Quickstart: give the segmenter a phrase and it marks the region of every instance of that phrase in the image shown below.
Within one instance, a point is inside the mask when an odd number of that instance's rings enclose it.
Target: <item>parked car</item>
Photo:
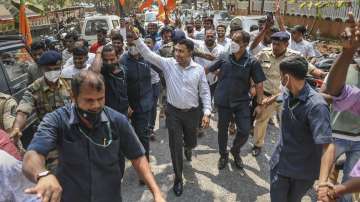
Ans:
[[[230,22],[229,26],[233,23],[241,23],[244,31],[250,32],[250,27],[253,25],[258,25],[259,20],[264,19],[266,19],[266,16],[264,15],[262,16],[237,16],[233,18]],[[230,32],[230,28],[226,31]]]
[[[94,15],[96,16],[87,17],[85,18],[84,25],[83,25],[81,30],[81,34],[84,39],[88,40],[90,44],[95,42],[97,39],[97,28],[100,27],[104,28],[108,30],[108,34],[113,29],[119,26],[120,24],[120,17],[119,17],[115,15]]]
[[[28,81],[28,68],[32,65],[36,66],[34,61],[29,51],[25,45],[21,36],[8,36],[0,36],[0,91],[6,94],[12,95],[19,103],[26,89]],[[35,123],[36,122],[35,113],[28,117],[27,125],[23,131],[23,135],[21,139],[26,148],[32,138],[34,132],[36,128]]]

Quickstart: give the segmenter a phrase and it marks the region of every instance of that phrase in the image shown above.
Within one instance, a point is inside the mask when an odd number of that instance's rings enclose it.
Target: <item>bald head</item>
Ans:
[[[78,96],[82,93],[89,93],[87,92],[82,92],[85,88],[86,90],[85,91],[91,90],[94,91],[98,92],[106,90],[105,89],[105,87],[104,80],[101,74],[96,73],[90,70],[83,70],[76,74],[72,80],[71,84],[73,96],[77,97]]]

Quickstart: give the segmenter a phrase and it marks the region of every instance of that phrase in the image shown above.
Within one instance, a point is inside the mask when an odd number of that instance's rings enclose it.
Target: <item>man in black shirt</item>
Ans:
[[[247,52],[246,48],[249,44],[250,36],[246,31],[236,31],[232,37],[231,46],[230,45],[231,54],[221,55],[219,59],[209,66],[206,70],[208,72],[214,72],[220,69],[218,84],[215,91],[215,103],[218,108],[219,117],[218,128],[218,138],[220,158],[218,165],[219,169],[222,169],[226,167],[228,160],[227,144],[228,136],[228,128],[230,120],[234,114],[237,128],[237,133],[230,151],[234,158],[236,167],[242,170],[243,164],[240,155],[240,149],[247,141],[249,134],[251,118],[250,109],[250,99],[249,92],[252,82],[254,82],[256,87],[258,107],[255,109],[255,113],[259,113],[262,108],[262,94],[263,96],[262,82],[266,79],[259,62]]]

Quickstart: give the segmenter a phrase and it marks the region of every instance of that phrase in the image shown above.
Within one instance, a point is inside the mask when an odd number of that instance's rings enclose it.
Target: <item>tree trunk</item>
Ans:
[[[262,0],[261,5],[261,15],[263,15],[264,9],[265,0]]]
[[[197,10],[197,0],[193,0],[194,4],[194,9]]]
[[[223,0],[219,0],[218,3],[218,10],[223,10]]]
[[[248,5],[247,14],[250,15],[251,13],[251,7],[250,9],[251,5],[251,0],[248,0]]]

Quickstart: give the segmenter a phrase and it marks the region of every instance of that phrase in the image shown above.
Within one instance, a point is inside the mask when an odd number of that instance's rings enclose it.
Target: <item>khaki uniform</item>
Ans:
[[[7,131],[12,128],[13,124],[15,120],[16,115],[16,111],[17,103],[15,99],[11,96],[0,92],[0,129]]]
[[[46,114],[51,112],[59,108],[71,103],[70,93],[71,89],[70,85],[68,81],[62,78],[59,80],[57,88],[55,90],[51,89],[45,81],[44,77],[40,77],[40,78],[36,80],[28,87],[23,96],[16,111],[25,113],[29,115],[35,110],[38,120],[41,121]],[[47,165],[50,170],[55,171],[57,165],[58,153],[57,151],[51,151],[47,157]]]
[[[281,87],[280,70],[280,66],[279,68],[280,63],[284,58],[295,55],[300,55],[300,53],[294,50],[288,49],[283,56],[276,58],[272,51],[271,47],[265,48],[256,56],[261,64],[264,74],[265,72],[266,79],[263,83],[264,93],[264,99],[273,95],[277,95],[281,92],[280,85]],[[266,106],[261,114],[257,115],[254,125],[254,145],[261,148],[264,144],[267,126],[270,118],[273,116],[274,112],[280,113],[281,107],[279,103],[275,102]],[[309,63],[308,73],[312,72],[316,68]]]

